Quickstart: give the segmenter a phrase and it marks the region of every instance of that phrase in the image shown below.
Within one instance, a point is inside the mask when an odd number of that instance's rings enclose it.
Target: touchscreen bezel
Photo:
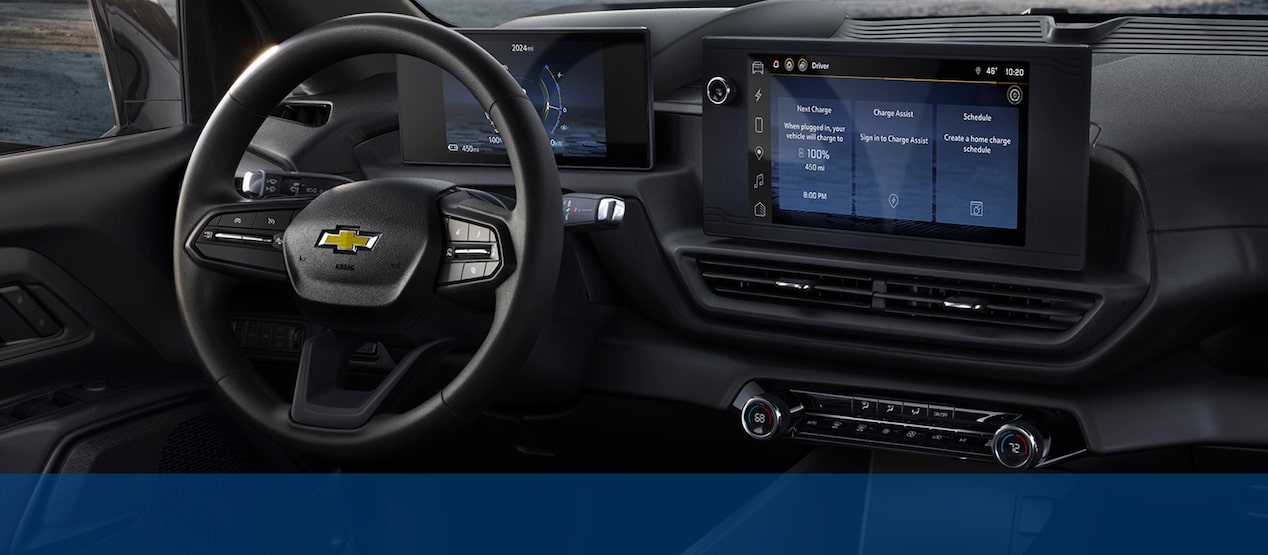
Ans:
[[[603,57],[603,86],[605,101],[606,154],[598,157],[555,155],[558,166],[569,168],[630,169],[649,170],[653,164],[653,114],[649,35],[645,28],[586,29],[460,29],[460,33],[483,45],[493,42],[537,42],[598,44]],[[397,58],[401,147],[403,160],[410,164],[504,166],[510,164],[505,153],[470,153],[448,151],[446,115],[438,106],[444,106],[442,72],[437,66],[415,58],[402,56]]]
[[[1084,45],[1006,45],[951,43],[904,43],[843,40],[807,40],[706,37],[704,64],[737,85],[736,102],[717,106],[704,99],[704,227],[707,234],[721,236],[1068,270],[1080,270],[1085,262],[1089,149],[1088,134],[1090,115],[1090,50]],[[916,237],[879,232],[806,227],[759,221],[749,216],[748,172],[755,155],[749,148],[751,118],[770,110],[750,102],[748,87],[752,56],[772,52],[800,52],[808,55],[927,60],[971,60],[1025,63],[1029,69],[1024,180],[1019,181],[1021,203],[1018,216],[1024,227],[1009,244],[979,242],[943,237]]]

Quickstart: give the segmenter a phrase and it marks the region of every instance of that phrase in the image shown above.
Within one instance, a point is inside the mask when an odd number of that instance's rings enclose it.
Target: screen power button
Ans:
[[[708,81],[705,89],[706,95],[710,102],[716,105],[722,105],[731,101],[734,95],[734,88],[731,83],[727,78],[720,76],[715,76]]]

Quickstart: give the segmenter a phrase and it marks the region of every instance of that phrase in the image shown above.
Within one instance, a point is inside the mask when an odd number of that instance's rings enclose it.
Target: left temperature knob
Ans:
[[[745,432],[753,438],[761,440],[768,440],[785,432],[788,428],[789,412],[788,406],[779,396],[768,394],[751,397],[744,405],[741,412],[742,426]]]

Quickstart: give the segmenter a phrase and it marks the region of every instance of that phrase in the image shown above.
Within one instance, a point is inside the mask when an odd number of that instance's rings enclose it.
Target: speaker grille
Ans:
[[[217,412],[204,402],[160,412],[96,433],[79,441],[69,450],[58,472],[65,473],[237,473],[267,471],[263,460]]]

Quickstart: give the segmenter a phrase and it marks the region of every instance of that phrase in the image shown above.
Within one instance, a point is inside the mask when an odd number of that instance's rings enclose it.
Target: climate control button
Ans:
[[[756,396],[751,398],[746,402],[741,411],[742,427],[747,434],[756,439],[767,440],[785,432],[787,428],[788,407],[782,400],[774,396]]]
[[[991,442],[991,451],[998,462],[1006,467],[1013,469],[1020,469],[1033,467],[1041,461],[1046,451],[1043,438],[1033,426],[1024,422],[1018,422],[1001,426],[994,435]]]

